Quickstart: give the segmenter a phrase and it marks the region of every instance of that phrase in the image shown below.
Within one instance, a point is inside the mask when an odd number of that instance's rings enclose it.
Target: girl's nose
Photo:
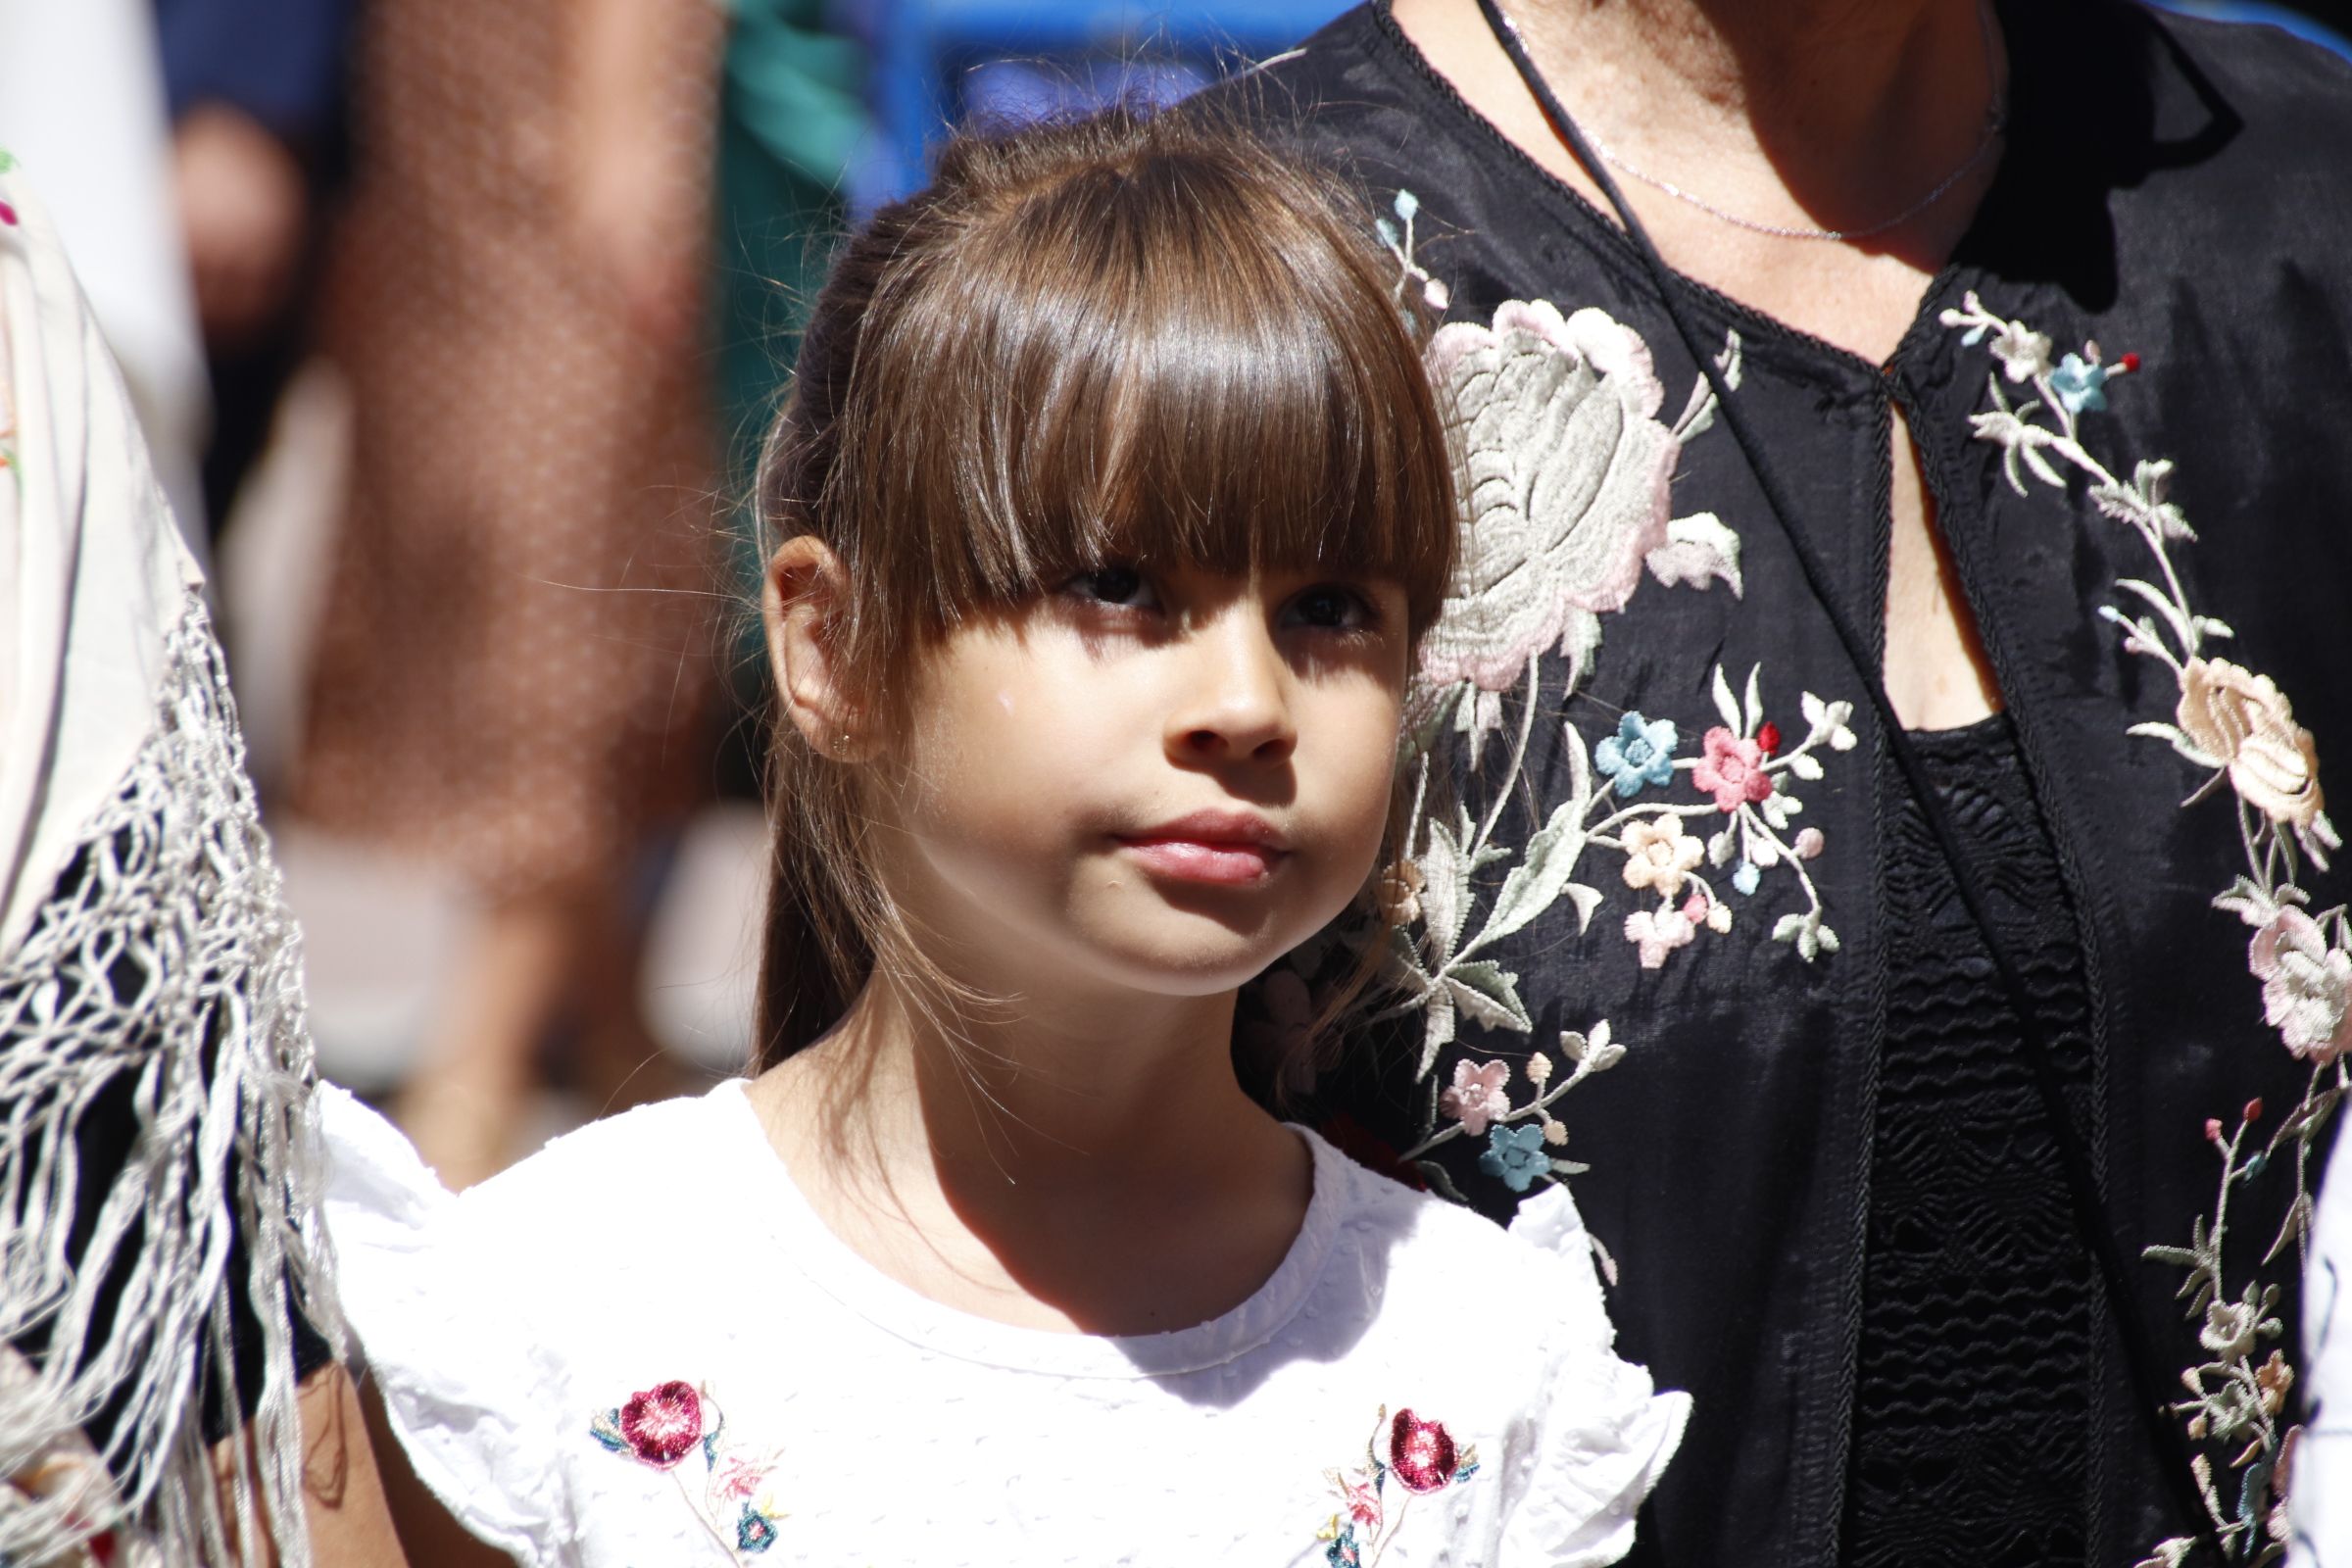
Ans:
[[[1291,672],[1252,595],[1246,595],[1184,639],[1182,679],[1185,689],[1170,710],[1166,740],[1171,757],[1179,761],[1286,760],[1296,746],[1297,730],[1289,693]]]

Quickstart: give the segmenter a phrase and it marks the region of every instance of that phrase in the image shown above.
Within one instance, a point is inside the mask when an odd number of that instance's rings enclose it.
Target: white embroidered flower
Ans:
[[[2218,1358],[2226,1360],[2233,1359],[2251,1348],[2255,1337],[2258,1318],[2257,1310],[2251,1303],[2217,1300],[2208,1304],[2205,1327],[2199,1333],[2200,1344]]]
[[[1989,347],[1992,354],[2002,363],[2006,376],[2013,383],[2023,383],[2051,372],[2052,340],[2048,336],[2032,330],[2022,322],[2011,321],[1992,337]]]
[[[1583,309],[1566,318],[1547,301],[1508,301],[1496,309],[1491,327],[1462,321],[1442,327],[1431,344],[1428,363],[1457,421],[1466,526],[1457,580],[1422,649],[1423,675],[1439,685],[1467,680],[1493,692],[1517,682],[1531,658],[1555,644],[1579,666],[1598,641],[1598,614],[1622,610],[1638,584],[1647,555],[1668,542],[1669,479],[1680,445],[1657,416],[1664,395],[1640,336],[1598,310]]]
[[[2184,663],[2176,717],[2180,730],[2196,748],[2228,769],[2231,785],[2242,798],[2275,820],[2309,831],[2325,804],[2317,777],[2316,744],[2311,733],[2294,722],[2290,703],[2271,679],[2227,662],[2190,659]]]
[[[1694,922],[1678,909],[1666,906],[1654,911],[1639,910],[1627,916],[1623,926],[1625,938],[1638,946],[1640,966],[1645,969],[1660,969],[1671,951],[1690,944],[1695,934]]]
[[[2352,955],[2329,945],[2320,924],[2300,908],[2283,906],[2252,939],[2248,968],[2263,981],[2264,1015],[2295,1055],[2321,1063],[2335,1060],[2352,1043]]]
[[[1854,706],[1848,701],[1826,702],[1808,690],[1800,694],[1800,709],[1808,726],[1808,741],[1819,741],[1839,752],[1852,750],[1858,742],[1849,724]]]
[[[1626,827],[1623,838],[1626,859],[1622,874],[1628,888],[1654,888],[1662,898],[1671,898],[1680,891],[1688,873],[1695,869],[1705,858],[1705,848],[1701,840],[1683,833],[1677,816],[1663,814],[1635,821]]]

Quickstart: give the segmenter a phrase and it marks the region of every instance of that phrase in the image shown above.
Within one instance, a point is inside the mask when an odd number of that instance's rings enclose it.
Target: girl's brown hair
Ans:
[[[1115,110],[1087,120],[952,140],[929,190],[880,211],[838,256],[807,328],[792,392],[761,455],[758,497],[768,543],[813,534],[844,565],[849,599],[827,628],[831,661],[864,721],[892,732],[912,658],[973,612],[1024,598],[1110,559],[1186,562],[1223,570],[1318,563],[1405,584],[1416,638],[1435,616],[1451,572],[1456,527],[1446,433],[1418,354],[1418,326],[1357,199],[1334,178],[1203,113]],[[832,1026],[875,969],[943,987],[871,867],[858,767],[808,745],[779,710],[768,774],[774,856],[760,984],[756,1068],[780,1060]]]

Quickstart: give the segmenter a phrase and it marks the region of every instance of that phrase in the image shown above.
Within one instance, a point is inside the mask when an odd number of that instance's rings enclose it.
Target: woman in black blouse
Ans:
[[[1665,1563],[2170,1564],[2276,1555],[2287,1535],[2301,1197],[2317,1188],[2352,1034],[2352,955],[2320,780],[2348,731],[2351,471],[2335,452],[2349,401],[2352,71],[2275,33],[2176,21],[2102,0],[1994,10],[1974,1],[1396,0],[1352,12],[1249,82],[1249,100],[1354,169],[1374,190],[1403,296],[1445,316],[1433,360],[1460,407],[1473,514],[1469,569],[1424,668],[1439,693],[1418,735],[1434,781],[1417,854],[1383,889],[1416,922],[1403,1053],[1360,1053],[1317,1089],[1325,1115],[1370,1155],[1498,1214],[1539,1181],[1568,1181],[1602,1248],[1624,1352],[1698,1401],[1641,1550]],[[1264,988],[1277,1031],[1312,1014],[1312,974]],[[1664,265],[1653,270],[1603,188],[1614,183]]]

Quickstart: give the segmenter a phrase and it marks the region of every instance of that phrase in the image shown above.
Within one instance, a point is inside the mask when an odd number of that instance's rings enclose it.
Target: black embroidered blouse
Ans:
[[[1360,1151],[1499,1215],[1538,1182],[1566,1180],[1607,1258],[1622,1351],[1698,1401],[1640,1553],[1681,1568],[1832,1562],[1856,1506],[1857,1390],[1876,1343],[1864,1313],[1882,1129],[1898,1113],[1902,942],[1921,935],[1892,875],[1904,796],[1859,685],[1625,235],[1461,103],[1379,8],[1362,8],[1251,80],[1247,96],[1370,185],[1400,287],[1446,313],[1431,362],[1458,407],[1470,478],[1470,563],[1423,668],[1438,691],[1417,731],[1430,768],[1457,782],[1425,797],[1411,861],[1383,890],[1407,926],[1412,995],[1396,1053],[1359,1052],[1322,1090],[1326,1121]],[[2182,22],[2106,0],[2004,6],[2014,112],[1998,179],[1892,361],[1871,366],[1690,282],[1679,285],[1857,625],[1880,626],[1887,560],[1890,414],[1901,407],[2014,725],[2021,780],[2053,847],[2051,935],[2080,947],[2081,1010],[2048,1021],[2079,1054],[2078,1120],[2177,1422],[2236,1551],[2273,1539],[2279,1458],[2294,1421],[2298,1196],[2316,1188],[2352,1029],[2352,940],[2319,787],[2352,731],[2352,70],[2272,30]],[[2089,1307],[2077,1328],[2089,1357],[2078,1518],[2090,1563],[2162,1562],[2186,1532],[2122,1379],[2115,1326]],[[1262,994],[1273,1011],[1303,1006],[1296,986]],[[1476,1334],[1476,1282],[1464,1281],[1464,1334]]]

